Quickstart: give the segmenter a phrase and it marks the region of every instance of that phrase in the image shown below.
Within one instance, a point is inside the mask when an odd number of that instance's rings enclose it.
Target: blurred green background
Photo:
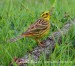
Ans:
[[[32,48],[37,46],[36,41],[30,38],[24,38],[13,43],[6,43],[7,39],[13,38],[20,35],[21,34],[27,29],[29,25],[33,23],[39,18],[40,18],[41,13],[45,11],[50,10],[51,6],[54,4],[55,4],[55,8],[53,12],[53,15],[51,17],[50,22],[52,26],[51,25],[51,29],[50,34],[54,32],[55,31],[59,30],[59,29],[64,26],[63,25],[70,21],[72,21],[75,17],[75,0],[56,0],[56,3],[55,0],[0,0],[0,66],[9,66],[10,61],[15,57],[20,57],[24,56],[27,52],[32,50],[34,49]],[[41,55],[41,61],[47,61],[47,60],[52,61],[60,61],[58,60],[65,61],[72,61],[72,63],[60,63],[60,65],[61,66],[74,66],[75,61],[74,57],[75,59],[75,50],[74,46],[75,42],[75,26],[72,26],[70,30],[69,31],[66,36],[63,36],[62,40],[62,44],[59,46],[57,42],[56,45],[54,52],[50,55],[49,59],[46,59],[44,60],[44,56],[42,57]],[[32,64],[32,66],[42,66],[40,65],[45,66],[58,66],[59,64],[59,63],[51,63],[53,64],[47,63],[48,64],[44,63],[39,63],[41,64]],[[28,64],[28,66],[31,66],[31,64]],[[70,16],[65,16],[66,14]],[[15,66],[17,66],[16,64]]]

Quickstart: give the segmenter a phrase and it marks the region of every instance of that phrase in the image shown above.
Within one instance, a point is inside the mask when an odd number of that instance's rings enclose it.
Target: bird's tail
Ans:
[[[7,42],[14,42],[22,38],[24,38],[24,36],[20,35],[22,36],[18,36],[14,38],[8,40]]]

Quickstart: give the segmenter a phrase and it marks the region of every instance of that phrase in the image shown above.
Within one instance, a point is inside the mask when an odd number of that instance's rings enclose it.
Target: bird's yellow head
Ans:
[[[44,12],[41,14],[41,17],[47,20],[51,19],[50,18],[50,12],[48,11]]]

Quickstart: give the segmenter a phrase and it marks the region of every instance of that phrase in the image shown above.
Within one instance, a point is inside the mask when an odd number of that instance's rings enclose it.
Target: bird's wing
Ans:
[[[25,33],[22,34],[25,35],[36,35],[40,34],[46,30],[48,26],[48,22],[46,20],[42,19],[38,19],[35,23],[30,26]]]

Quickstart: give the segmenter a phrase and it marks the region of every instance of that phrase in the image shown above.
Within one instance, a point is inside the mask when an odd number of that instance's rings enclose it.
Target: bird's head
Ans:
[[[41,17],[47,20],[51,19],[50,18],[50,12],[48,11],[44,12],[41,14]]]

